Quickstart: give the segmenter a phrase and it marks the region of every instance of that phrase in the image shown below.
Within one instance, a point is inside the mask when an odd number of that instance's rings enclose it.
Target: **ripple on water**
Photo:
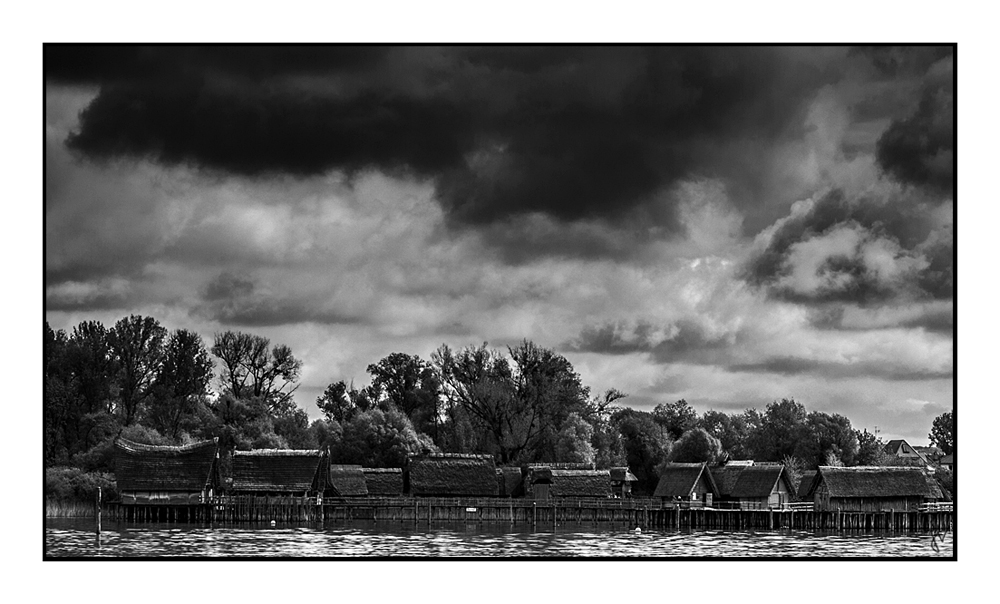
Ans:
[[[174,556],[195,557],[451,557],[806,557],[952,557],[953,549],[952,533],[936,540],[928,533],[899,534],[871,533],[838,534],[803,531],[743,532],[649,530],[637,535],[623,528],[591,525],[563,525],[554,530],[533,532],[522,527],[461,525],[415,529],[409,526],[363,523],[316,526],[294,525],[274,527],[224,527],[106,524],[98,546],[92,521],[79,519],[51,519],[46,522],[45,546],[48,557],[145,557]]]

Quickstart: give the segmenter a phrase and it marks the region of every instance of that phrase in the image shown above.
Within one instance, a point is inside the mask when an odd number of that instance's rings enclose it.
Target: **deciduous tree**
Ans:
[[[441,387],[440,380],[433,366],[417,356],[400,353],[393,353],[366,368],[372,379],[370,390],[376,401],[386,401],[407,415],[411,420],[417,430],[428,434],[437,440],[439,419],[439,396]]]
[[[183,428],[191,428],[184,424],[198,413],[199,407],[204,407],[209,385],[213,376],[213,362],[199,335],[187,330],[181,329],[172,333],[164,349],[163,359],[156,376],[155,387],[149,410],[149,423],[161,433],[176,440]]]
[[[954,453],[955,447],[955,439],[953,415],[952,412],[947,412],[940,415],[933,420],[931,431],[928,436],[932,445],[939,447],[945,455]]]
[[[118,321],[108,334],[108,345],[117,365],[118,372],[116,382],[119,390],[117,411],[126,426],[134,422],[144,402],[150,395],[164,355],[164,342],[167,336],[167,331],[155,318],[131,315]]]
[[[682,463],[704,462],[713,463],[719,459],[722,453],[721,442],[702,428],[698,427],[687,430],[673,445],[670,457],[671,461]]]
[[[293,355],[289,346],[279,344],[271,347],[269,339],[256,335],[239,332],[227,331],[216,334],[212,352],[222,363],[221,381],[224,391],[239,399],[257,398],[265,401],[272,415],[280,415],[291,412],[295,407],[293,399],[303,363]]]
[[[670,403],[662,403],[655,406],[653,410],[653,416],[656,422],[669,432],[671,439],[677,440],[688,430],[696,425],[698,419],[696,411],[683,399]]]

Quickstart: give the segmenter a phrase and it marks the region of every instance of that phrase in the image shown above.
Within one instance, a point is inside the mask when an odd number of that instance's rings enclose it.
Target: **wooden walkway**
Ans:
[[[477,523],[529,525],[536,529],[571,523],[606,523],[658,528],[734,530],[777,530],[782,529],[856,531],[937,531],[954,529],[954,516],[950,506],[926,506],[920,510],[867,512],[815,511],[808,505],[796,504],[780,509],[719,509],[664,503],[650,499],[568,499],[548,501],[495,498],[426,498],[404,497],[326,499],[320,503],[314,498],[292,497],[217,497],[212,503],[187,506],[104,504],[104,513],[108,519],[130,522],[212,522],[216,523],[323,522],[328,523],[366,521],[424,526],[446,523]]]

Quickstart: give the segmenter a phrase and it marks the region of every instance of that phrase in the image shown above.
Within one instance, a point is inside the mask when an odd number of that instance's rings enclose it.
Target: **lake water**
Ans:
[[[700,530],[649,529],[635,535],[622,526],[567,524],[554,529],[531,531],[530,527],[450,524],[426,528],[381,523],[359,522],[319,525],[287,525],[251,527],[105,523],[98,547],[92,519],[47,519],[45,525],[45,552],[48,557],[352,557],[663,557],[826,557],[877,557],[882,558],[953,557],[954,548],[953,534],[933,536],[928,533],[838,533],[807,531],[731,532]]]

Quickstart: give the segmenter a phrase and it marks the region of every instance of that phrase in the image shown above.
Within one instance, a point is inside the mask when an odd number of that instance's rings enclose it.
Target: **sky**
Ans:
[[[368,384],[366,366],[395,351],[427,358],[443,343],[455,348],[483,344],[502,349],[527,339],[565,355],[595,394],[613,387],[629,394],[623,404],[642,410],[683,398],[697,410],[735,412],[791,397],[811,410],[846,415],[855,427],[925,445],[933,418],[954,405],[954,55],[950,47],[457,46],[101,47],[48,46],[45,50],[45,318],[53,328],[69,330],[84,319],[112,324],[129,313],[153,316],[169,329],[194,329],[208,342],[221,330],[244,330],[290,346],[304,364],[296,403],[316,419],[315,399],[333,380]]]

